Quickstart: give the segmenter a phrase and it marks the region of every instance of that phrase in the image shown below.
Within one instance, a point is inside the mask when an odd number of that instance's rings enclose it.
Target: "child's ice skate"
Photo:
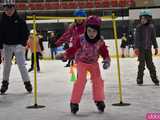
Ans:
[[[99,111],[100,112],[104,112],[105,107],[105,103],[102,101],[97,101],[95,102],[97,107],[97,108]]]
[[[70,103],[71,112],[74,114],[76,114],[77,113],[79,109],[79,105],[74,103]]]
[[[155,85],[155,86],[159,86],[159,80],[156,78],[152,79],[152,80]]]
[[[32,91],[32,86],[30,82],[31,81],[27,81],[25,82],[24,83],[25,87],[28,92],[31,93]]]
[[[28,71],[29,72],[33,71],[33,68],[29,68]]]
[[[3,79],[1,89],[0,90],[1,94],[5,94],[5,93],[8,89],[9,82],[8,81],[4,81]]]
[[[142,86],[143,84],[143,80],[141,79],[137,79],[137,85]]]

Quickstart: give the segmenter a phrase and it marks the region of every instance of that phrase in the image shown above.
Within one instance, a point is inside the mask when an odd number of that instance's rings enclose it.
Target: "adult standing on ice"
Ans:
[[[9,78],[12,62],[11,64],[13,52],[14,53],[16,57],[16,61],[22,77],[26,89],[30,94],[32,91],[32,86],[30,80],[25,64],[25,54],[24,56],[25,48],[26,44],[28,39],[29,31],[27,27],[26,23],[18,14],[15,7],[15,0],[4,0],[3,4],[3,8],[4,12],[3,11],[2,17],[0,21],[0,47],[1,51],[3,48],[4,63],[3,72],[3,76],[2,85],[0,91],[3,94],[7,91],[9,83]]]

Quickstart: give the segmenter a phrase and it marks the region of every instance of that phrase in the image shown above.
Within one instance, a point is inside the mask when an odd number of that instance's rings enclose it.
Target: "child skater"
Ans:
[[[75,19],[75,21],[69,25],[69,27],[63,35],[56,41],[56,45],[57,47],[62,45],[64,43],[68,43],[70,48],[75,42],[76,44],[76,36],[78,36],[84,33],[85,23],[85,19],[83,18],[81,19]],[[87,15],[85,10],[81,9],[77,9],[75,10],[73,15],[76,17],[86,17]],[[73,57],[69,59],[68,62],[65,67],[70,67],[70,65],[73,65],[73,61],[74,57]]]
[[[27,48],[30,48],[31,52],[31,66],[28,71],[29,72],[31,72],[33,70],[34,66],[34,42],[33,33],[33,29],[32,31],[31,29],[30,34],[27,44]],[[40,72],[40,67],[39,62],[41,51],[41,50],[38,37],[36,35],[36,60],[37,68],[37,72]]]
[[[147,67],[150,73],[150,77],[151,77],[153,83],[157,86],[159,86],[159,81],[157,75],[156,68],[153,62],[152,53],[152,46],[154,46],[155,51],[155,55],[159,54],[158,53],[158,46],[156,38],[156,33],[155,28],[152,22],[152,15],[150,11],[148,10],[145,10],[141,11],[139,16],[140,22],[141,23],[137,25],[136,31],[135,48],[134,50],[136,54],[138,57],[139,64],[138,67],[137,80],[137,84],[139,85],[143,85],[143,78],[144,74],[145,66]]]
[[[79,104],[87,81],[86,79],[86,75],[87,71],[89,71],[91,75],[92,84],[93,94],[93,99],[97,107],[100,112],[104,112],[105,106],[104,99],[105,101],[104,88],[104,82],[101,77],[100,70],[98,62],[99,55],[101,55],[103,58],[103,68],[106,69],[110,66],[110,58],[109,53],[107,47],[104,42],[100,35],[100,33],[101,19],[97,16],[89,16],[86,20],[85,33],[82,35],[77,37],[77,41],[76,44],[71,47],[72,48],[67,49],[65,53],[57,55],[57,58],[65,61],[66,60],[73,56],[75,56],[75,61],[77,65],[77,72],[78,74],[77,79],[74,84],[70,102],[71,112],[74,114],[76,114],[79,109]]]

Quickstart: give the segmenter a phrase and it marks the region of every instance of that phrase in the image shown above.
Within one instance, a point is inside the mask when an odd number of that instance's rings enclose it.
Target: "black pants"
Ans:
[[[54,54],[56,57],[57,53],[57,48],[55,47],[56,48],[52,48],[50,49],[51,53],[51,59],[54,59]]]
[[[74,64],[74,60],[72,59],[68,60],[68,64],[67,62],[68,65],[73,65]]]
[[[2,59],[1,52],[0,53],[0,65],[2,63]]]
[[[149,71],[150,75],[151,78],[154,83],[159,83],[159,82],[156,75],[156,70],[155,66],[153,62],[152,55],[152,51],[150,50],[140,50],[140,54],[138,58],[139,63],[138,68],[138,72],[137,79],[141,80],[143,83],[143,77],[145,68],[145,64],[146,65]]]
[[[26,49],[25,52],[25,59],[28,60],[28,49]]]
[[[36,52],[36,58],[37,70],[40,70],[39,60],[40,58],[40,53],[38,52]],[[32,53],[31,58],[31,69],[35,68],[34,67],[34,53]]]

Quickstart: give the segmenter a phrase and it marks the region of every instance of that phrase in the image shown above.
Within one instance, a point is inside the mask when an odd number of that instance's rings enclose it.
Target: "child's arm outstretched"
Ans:
[[[55,42],[57,43],[55,43],[57,47],[61,46],[63,43],[68,42],[68,44],[71,37],[72,37],[73,31],[73,27],[69,28],[68,29],[65,33],[64,31],[63,35]]]
[[[59,59],[63,61],[67,61],[66,60],[74,57],[76,52],[77,52],[77,50],[81,47],[80,43],[80,39],[78,36],[76,40],[77,40],[77,41],[75,45],[69,48],[63,53],[56,55],[56,59]]]

